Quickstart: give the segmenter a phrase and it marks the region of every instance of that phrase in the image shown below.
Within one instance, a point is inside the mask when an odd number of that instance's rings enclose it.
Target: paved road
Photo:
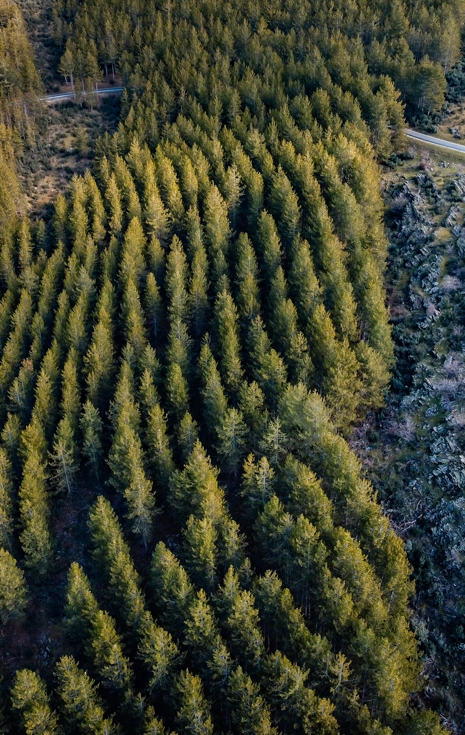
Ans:
[[[439,147],[451,150],[460,152],[465,153],[465,145],[445,140],[432,136],[421,133],[408,129],[407,128],[406,133],[407,137],[428,143],[433,144]]]
[[[50,95],[40,98],[43,102],[52,102],[61,101],[73,98],[77,96],[77,93],[69,92],[67,93],[62,93]],[[92,94],[96,93],[99,95],[114,93],[121,93],[124,88],[122,87],[109,87],[111,88],[99,89],[91,93]],[[85,97],[86,93],[84,92],[79,93]]]
[[[439,138],[414,131],[410,129],[406,129],[406,133],[407,137],[435,145],[447,149],[460,152],[465,153],[465,146],[454,142],[443,140]],[[56,102],[74,98],[78,94],[71,92],[66,93],[60,93],[46,96],[41,98],[41,101],[48,102]],[[100,95],[116,93],[121,93],[124,88],[122,87],[112,87],[108,88],[95,90],[97,94]],[[79,93],[85,97],[86,93],[84,92]]]

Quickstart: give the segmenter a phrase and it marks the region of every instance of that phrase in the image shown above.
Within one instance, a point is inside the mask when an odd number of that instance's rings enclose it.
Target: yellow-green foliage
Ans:
[[[370,409],[382,406],[392,362],[392,348],[382,280],[386,251],[376,157],[388,155],[401,136],[404,115],[394,85],[369,70],[362,43],[344,38],[331,26],[339,11],[322,3],[176,3],[117,2],[112,6],[91,1],[56,5],[57,37],[68,37],[62,72],[87,84],[98,60],[110,70],[116,62],[129,88],[118,133],[100,139],[94,176],[73,179],[69,198],[59,197],[47,234],[47,254],[25,224],[18,229],[18,248],[5,263],[3,308],[12,320],[0,365],[6,512],[18,515],[17,543],[28,571],[45,589],[69,565],[67,590],[54,587],[57,636],[67,635],[75,659],[62,657],[58,666],[57,716],[85,731],[90,712],[108,733],[117,724],[142,732],[214,733],[392,733],[437,732],[437,719],[420,717],[410,696],[418,689],[419,656],[409,622],[410,570],[402,544],[393,532],[345,438]],[[46,715],[56,721],[41,681],[23,673],[13,684],[14,707],[25,711],[13,721],[28,725],[21,686],[34,684]],[[383,25],[395,19],[392,34],[404,27],[404,16],[393,7]],[[369,25],[381,19],[381,8],[365,11]]]

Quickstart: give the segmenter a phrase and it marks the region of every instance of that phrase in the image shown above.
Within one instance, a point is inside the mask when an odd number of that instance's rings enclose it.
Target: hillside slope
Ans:
[[[116,65],[126,81],[121,122],[115,135],[104,134],[94,147],[94,170],[73,178],[68,196],[58,195],[51,220],[33,228],[24,218],[4,241],[1,254],[0,457],[0,592],[3,728],[28,732],[259,733],[443,734],[437,715],[418,704],[417,692],[424,686],[417,643],[410,625],[411,571],[402,542],[395,534],[347,441],[356,422],[383,405],[394,358],[383,280],[387,248],[377,162],[403,143],[403,108],[392,80],[373,67],[373,43],[344,27],[345,37],[334,28],[339,11],[316,3],[283,4],[141,3],[118,2],[111,7],[97,2],[56,4],[56,35],[64,50],[59,69],[75,89],[91,89],[105,68],[111,75]],[[440,66],[421,56],[408,66],[412,74],[442,80]],[[382,14],[354,4],[354,19],[375,27]],[[434,107],[441,95],[441,86],[427,83],[421,97]]]

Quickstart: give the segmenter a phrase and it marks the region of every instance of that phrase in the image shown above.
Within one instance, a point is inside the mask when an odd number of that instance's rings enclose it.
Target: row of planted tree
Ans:
[[[85,564],[101,598],[99,603],[80,565],[71,565],[64,624],[83,670],[68,656],[57,664],[56,704],[49,702],[39,676],[26,669],[15,675],[11,701],[25,727],[46,709],[52,727],[57,715],[83,729],[105,710],[86,670],[100,683],[106,704],[124,726],[153,727],[151,701],[168,726],[188,732],[193,717],[200,728],[258,732],[296,727],[303,732],[358,728],[360,732],[386,732],[401,725],[418,673],[416,646],[408,625],[409,568],[402,548],[361,475],[359,463],[340,434],[371,407],[381,405],[392,355],[380,273],[384,247],[374,165],[342,134],[297,153],[290,141],[273,142],[254,134],[241,140],[229,129],[214,137],[205,132],[212,121],[194,106],[189,120],[180,117],[154,155],[135,141],[126,157],[102,158],[96,175],[74,180],[70,199],[58,198],[50,230],[31,233],[25,221],[3,249],[2,350],[2,530],[5,566],[16,594],[3,618],[16,617],[27,603],[26,582],[11,553],[22,559],[27,573],[48,584],[60,553],[54,533],[68,502],[85,488],[96,495],[103,491],[123,512],[125,528],[144,557],[156,542],[150,575],[137,573],[121,528],[108,501],[101,497],[89,515],[96,556],[85,551]],[[86,690],[87,712],[68,692]],[[407,726],[413,733],[423,715],[409,713]],[[332,212],[345,212],[345,220],[331,219]]]
[[[393,357],[382,277],[386,252],[376,155],[386,157],[403,142],[404,117],[397,84],[411,105],[432,110],[441,102],[444,58],[427,59],[436,22],[443,40],[448,11],[392,3],[387,13],[379,5],[307,3],[285,8],[281,3],[238,3],[57,4],[55,25],[67,45],[61,71],[85,79],[92,62],[118,66],[127,84],[118,132],[97,142],[94,172],[73,180],[68,197],[58,195],[51,220],[32,227],[23,217],[1,232],[0,369],[0,609],[6,640],[40,637],[53,626],[53,656],[39,660],[23,648],[19,664],[9,660],[2,690],[5,727],[27,732],[110,733],[295,733],[437,734],[443,731],[435,715],[414,705],[411,697],[422,685],[417,645],[409,626],[410,571],[401,541],[395,536],[346,440],[355,422],[382,405]],[[381,22],[386,42],[374,31]]]

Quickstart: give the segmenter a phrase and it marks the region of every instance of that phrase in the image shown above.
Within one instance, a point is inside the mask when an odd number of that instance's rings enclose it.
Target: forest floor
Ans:
[[[459,143],[465,143],[465,102],[460,103],[450,103],[445,116],[438,128],[437,136],[447,140]]]
[[[119,119],[120,99],[117,95],[99,98],[93,108],[84,103],[70,101],[53,105],[43,103],[43,115],[34,145],[28,147],[20,163],[20,175],[29,214],[32,218],[44,216],[58,194],[65,192],[73,175],[83,173],[92,163],[90,153],[97,138],[107,132],[115,132]],[[62,50],[57,47],[53,38],[52,5],[51,0],[18,0],[27,24],[29,37],[34,49],[36,65],[43,81],[44,92],[48,94],[71,91],[57,71]],[[111,86],[121,81],[110,78],[102,81],[101,86]]]
[[[408,151],[412,158],[386,174],[383,181],[390,246],[387,273],[387,286],[397,361],[385,409],[355,432],[351,443],[364,464],[367,475],[374,485],[395,530],[404,540],[413,567],[417,591],[413,604],[412,622],[424,651],[424,674],[428,681],[424,697],[441,713],[444,723],[455,733],[465,733],[463,692],[465,685],[465,541],[463,534],[465,523],[465,270],[465,157],[413,144]]]
[[[92,163],[90,154],[98,137],[106,132],[115,132],[119,120],[120,98],[117,94],[98,98],[98,104],[92,108],[86,105],[71,101],[52,105],[44,105],[44,119],[41,126],[43,131],[38,135],[34,147],[30,148],[20,163],[20,173],[26,198],[30,216],[43,216],[58,194],[64,192],[74,174],[82,174]]]
[[[54,41],[53,28],[52,4],[51,0],[18,0],[18,4],[22,12],[27,25],[28,34],[34,50],[35,61],[45,89],[49,93],[58,91],[62,80],[57,71],[62,50],[58,48]]]

